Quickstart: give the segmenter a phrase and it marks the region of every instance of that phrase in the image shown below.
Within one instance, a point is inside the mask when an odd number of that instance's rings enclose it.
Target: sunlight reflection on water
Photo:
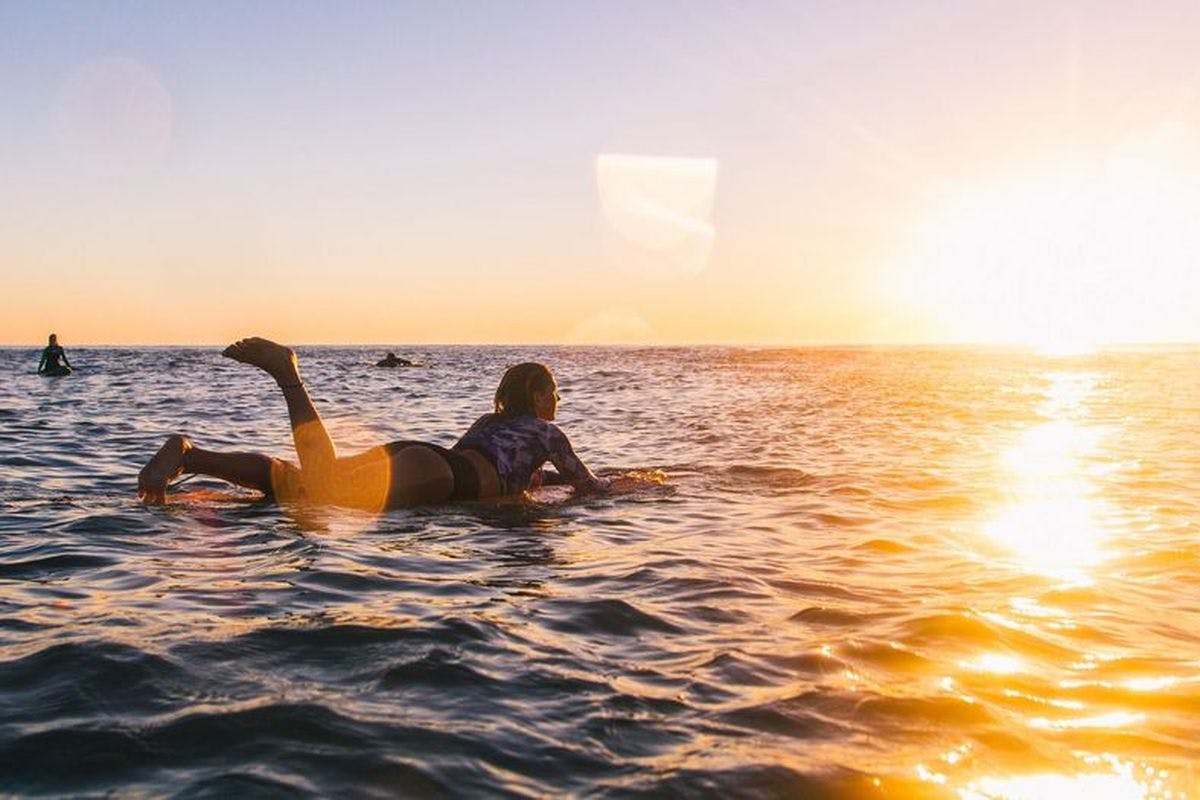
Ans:
[[[1026,430],[1015,444],[1003,453],[1002,462],[1011,477],[1008,491],[1012,497],[982,529],[988,537],[1008,547],[1028,569],[1075,583],[1089,583],[1088,570],[1105,558],[1101,546],[1105,537],[1100,521],[1110,515],[1090,480],[1084,462],[1095,457],[1104,432],[1100,427],[1083,424],[1082,404],[1095,387],[1095,377],[1086,374],[1052,373],[1046,376],[1051,383],[1039,412],[1048,420]]]
[[[1073,587],[1093,585],[1093,569],[1118,554],[1104,548],[1113,531],[1105,524],[1116,516],[1092,479],[1099,473],[1112,470],[1112,458],[1102,458],[1106,428],[1089,422],[1087,403],[1097,389],[1098,377],[1092,373],[1059,371],[1043,375],[1048,384],[1038,412],[1044,421],[1027,428],[999,459],[1008,477],[1007,500],[982,526],[982,532],[1017,558],[1019,567]],[[1186,797],[1194,776],[1180,775],[1107,753],[1074,752],[1080,768],[1027,774],[1018,768],[981,777],[953,776],[954,770],[970,762],[970,743],[942,754],[940,768],[918,763],[915,769],[918,779],[931,785],[953,787],[960,800],[1046,800],[1063,798],[1169,800]],[[1000,691],[1005,698],[1055,710],[1071,716],[1031,716],[1024,721],[1030,728],[1047,731],[1094,731],[1107,736],[1145,724],[1149,716],[1144,711],[1115,708],[1093,710],[1102,703],[1078,698],[1079,691],[1063,697],[1049,696],[1044,685],[1035,693],[1008,686]],[[1043,606],[1030,597],[1012,597],[1012,610],[1027,620],[1019,626],[1037,633],[1048,633],[1053,627],[1074,628],[1071,609]],[[1020,683],[1036,668],[1017,655],[986,652],[958,664],[961,668]],[[1153,691],[1173,686],[1178,679],[1157,677],[1125,680],[1119,686],[1132,691]],[[1057,685],[1062,690],[1096,687],[1096,681],[1062,680]],[[1084,661],[1068,667],[1095,669],[1097,656],[1088,653]],[[1001,624],[1013,624],[1001,614],[982,615]],[[954,689],[954,681],[947,676],[943,689]]]

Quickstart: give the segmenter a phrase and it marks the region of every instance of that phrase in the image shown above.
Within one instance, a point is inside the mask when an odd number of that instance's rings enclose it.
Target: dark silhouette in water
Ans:
[[[398,367],[403,366],[405,367],[414,366],[413,362],[405,358],[399,358],[392,352],[388,352],[386,357],[375,364],[376,367]]]
[[[58,344],[56,333],[49,334],[48,346],[42,352],[38,368],[38,374],[52,376],[69,375],[73,370],[63,348]],[[59,364],[60,360],[64,363]]]

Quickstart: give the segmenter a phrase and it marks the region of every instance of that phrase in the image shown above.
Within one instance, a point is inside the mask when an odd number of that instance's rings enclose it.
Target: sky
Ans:
[[[1200,341],[1200,108],[1200,4],[1159,2],[1141,9],[1124,2],[561,3],[59,2],[0,2],[0,344],[34,345],[56,330],[64,344],[219,344],[254,333],[293,343],[723,343],[790,344],[987,342],[1069,348],[1099,342]]]

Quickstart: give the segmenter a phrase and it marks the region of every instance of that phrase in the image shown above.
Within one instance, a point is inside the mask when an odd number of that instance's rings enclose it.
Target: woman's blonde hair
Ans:
[[[503,416],[516,416],[535,413],[533,397],[534,391],[545,391],[552,390],[554,386],[554,378],[548,367],[536,362],[526,362],[508,368],[504,374],[496,391],[494,400],[496,413]]]

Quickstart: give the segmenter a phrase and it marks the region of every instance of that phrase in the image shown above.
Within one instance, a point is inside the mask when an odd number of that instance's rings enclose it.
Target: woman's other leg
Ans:
[[[188,439],[180,435],[172,435],[139,473],[138,484],[139,496],[149,503],[164,503],[167,484],[181,473],[200,474],[220,478],[236,485],[257,490],[269,495],[277,494],[284,488],[299,487],[299,471],[292,465],[259,453],[209,451],[194,447]]]

